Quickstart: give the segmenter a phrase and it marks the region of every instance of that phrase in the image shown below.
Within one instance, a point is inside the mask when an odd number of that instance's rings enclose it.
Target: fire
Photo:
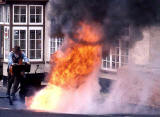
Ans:
[[[52,58],[55,64],[53,66],[50,73],[50,78],[48,86],[39,92],[32,98],[31,102],[28,106],[29,109],[39,110],[46,111],[53,111],[57,109],[60,102],[64,92],[67,90],[75,90],[83,84],[87,79],[87,78],[95,69],[100,63],[101,57],[101,46],[97,44],[91,44],[89,43],[97,42],[101,38],[101,34],[98,29],[99,29],[98,26],[92,25],[90,25],[86,23],[80,23],[80,28],[76,31],[74,36],[77,41],[80,42],[85,42],[86,44],[82,43],[78,43],[70,39],[66,40],[69,41],[68,45],[65,51],[61,52],[63,51],[60,50],[53,55]]]

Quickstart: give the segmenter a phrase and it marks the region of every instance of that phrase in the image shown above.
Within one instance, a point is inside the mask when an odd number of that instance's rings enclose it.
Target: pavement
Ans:
[[[13,105],[10,105],[9,100],[9,98],[7,98],[6,93],[7,87],[3,86],[3,83],[1,79],[0,84],[0,109],[25,109],[25,107],[24,103],[21,103],[21,102],[17,100],[18,101],[15,101]]]
[[[12,109],[16,107],[10,105],[9,103],[9,99],[7,98],[6,97],[6,93],[7,87],[4,87],[3,84],[2,79],[0,82],[0,109]]]
[[[25,110],[12,110],[4,109],[0,109],[0,117],[160,117],[160,115],[156,114],[158,115],[154,114],[156,115],[150,115],[134,114],[113,114],[97,115],[89,115],[85,114],[87,115],[79,114],[70,114],[58,113],[54,113],[40,112],[36,112]]]
[[[25,105],[22,103],[18,101],[14,102],[14,105],[10,105],[9,103],[9,99],[8,98],[4,98],[6,97],[6,93],[7,87],[5,87],[4,88],[3,83],[4,82],[0,81],[0,117],[160,117],[157,112],[154,115],[142,115],[126,114],[115,114],[99,115],[89,115],[73,114],[56,113],[39,112],[35,112],[27,110],[25,110]],[[159,113],[159,110],[158,111]],[[157,113],[157,116],[156,114]]]

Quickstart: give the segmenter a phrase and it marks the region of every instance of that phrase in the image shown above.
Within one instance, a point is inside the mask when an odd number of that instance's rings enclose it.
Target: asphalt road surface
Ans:
[[[19,102],[14,102],[14,105],[10,105],[9,102],[8,98],[3,98],[6,97],[6,92],[7,88],[2,86],[2,81],[0,81],[0,117],[160,117],[160,115],[140,115],[124,114],[117,114],[101,115],[89,115],[73,114],[67,114],[59,113],[61,114],[55,113],[38,112],[36,112],[25,110],[25,108],[24,104],[23,104]]]
[[[73,114],[67,114],[49,113],[39,112],[35,112],[24,110],[12,110],[4,109],[0,109],[0,117],[160,117],[160,115],[140,115],[124,114],[116,114],[100,115],[89,115]]]

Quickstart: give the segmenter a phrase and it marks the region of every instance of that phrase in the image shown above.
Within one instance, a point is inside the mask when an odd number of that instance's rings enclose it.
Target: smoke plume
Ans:
[[[51,32],[52,36],[61,34],[67,36],[76,42],[86,44],[99,44],[103,43],[112,45],[115,40],[122,39],[121,36],[125,35],[126,30],[124,29],[130,25],[142,35],[141,29],[147,26],[151,26],[159,24],[160,19],[160,0],[50,0],[51,9],[49,15],[52,24],[51,28]],[[149,93],[153,91],[152,89],[159,91],[155,86],[159,85],[155,82],[159,82],[157,74],[152,74],[145,72],[143,73],[138,71],[144,71],[142,68],[138,69],[134,66],[129,66],[128,68],[121,71],[115,76],[117,80],[111,87],[108,95],[100,94],[100,87],[97,82],[97,69],[99,69],[99,65],[97,68],[92,74],[88,76],[88,80],[78,88],[75,90],[67,90],[60,98],[60,100],[57,105],[56,109],[51,112],[55,112],[70,113],[91,114],[126,113],[135,113],[139,112],[142,113],[149,113],[144,106],[150,105],[156,107],[158,102],[157,98],[155,99],[154,93]],[[103,33],[101,39],[96,42],[86,42],[84,41],[80,42],[74,37],[75,33],[79,30],[80,26],[80,22],[87,22],[87,24],[97,24],[104,30],[100,33]],[[48,100],[48,96],[46,99]]]
[[[73,38],[73,35],[79,27],[78,23],[81,21],[98,23],[102,26],[104,35],[100,41],[98,43],[106,42],[111,44],[116,40],[120,39],[121,36],[125,35],[126,30],[125,30],[128,25],[132,26],[137,29],[136,30],[140,31],[141,28],[159,23],[160,19],[160,6],[159,8],[160,1],[158,0],[68,0],[51,0],[50,3],[52,8],[50,13],[49,16],[52,22],[52,35],[56,35],[60,33],[67,35],[72,39],[76,41],[77,40]]]

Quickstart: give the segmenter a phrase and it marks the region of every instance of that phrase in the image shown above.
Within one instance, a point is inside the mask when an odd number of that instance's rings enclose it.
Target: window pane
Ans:
[[[35,6],[30,6],[30,14],[35,14]]]
[[[3,49],[5,49],[4,53],[5,51],[4,56],[5,54],[5,59],[9,58],[8,57],[8,55],[10,51],[10,44],[9,31],[9,27],[4,27],[4,34],[5,32],[4,38],[4,42],[5,48]]]
[[[58,48],[62,45],[62,42],[63,42],[63,38],[51,38],[51,40],[50,40],[50,51],[51,51],[51,54],[58,50]],[[103,56],[104,61],[106,59],[106,56]],[[58,47],[58,46],[60,46]]]
[[[3,8],[4,7],[0,6],[0,22],[3,22]]]
[[[112,62],[112,68],[115,69],[115,62]]]
[[[14,39],[19,39],[19,30],[14,30]]]
[[[25,40],[21,40],[20,43],[20,45],[21,49],[25,49],[26,48],[26,44]]]
[[[14,40],[14,46],[19,46],[19,40]]]
[[[35,39],[35,30],[30,30],[30,39]]]
[[[112,56],[112,61],[115,61],[115,55]]]
[[[41,50],[37,50],[36,53],[36,59],[41,59]]]
[[[36,40],[36,49],[41,49],[41,40]]]
[[[24,23],[26,22],[26,15],[21,15],[21,22]]]
[[[35,49],[35,40],[30,40],[30,49]]]
[[[107,61],[110,61],[110,56],[107,56]]]
[[[120,41],[120,43],[117,39],[114,44],[110,51],[112,52],[112,56],[109,52],[109,57],[108,55],[106,59],[107,63],[107,68],[111,67],[110,68],[110,69],[107,70],[115,70],[119,68],[119,67],[127,64],[128,62],[128,46],[129,44],[124,41]],[[102,63],[103,65],[103,62]]]
[[[35,15],[30,15],[30,21],[31,23],[35,23]]]
[[[15,23],[19,22],[19,15],[14,15],[14,21]]]
[[[110,62],[107,62],[107,68],[110,68]]]
[[[116,56],[116,62],[119,62],[119,56]]]
[[[36,14],[42,14],[42,7],[41,6],[37,6],[36,9]]]
[[[41,39],[41,30],[36,30],[36,39]]]
[[[21,14],[26,14],[26,6],[21,6]]]
[[[9,39],[5,39],[5,58],[7,58],[10,50],[9,47],[10,47],[9,44]]]
[[[60,42],[57,42],[57,46],[59,49],[60,45]]]
[[[35,50],[30,50],[30,59],[35,59]]]
[[[26,56],[26,50],[25,49],[21,49],[25,54]]]
[[[53,42],[52,43],[51,47],[55,47],[55,43],[56,45],[55,41]]]
[[[41,23],[41,15],[36,15],[36,23]]]
[[[51,54],[52,54],[56,51],[55,48],[51,48]]]
[[[19,10],[20,12],[19,7],[20,6],[14,6],[14,14],[20,14]]]
[[[20,39],[26,39],[26,31],[24,30],[20,30]]]
[[[7,7],[5,5],[4,12],[4,22],[7,22]]]
[[[103,61],[103,68],[106,68],[106,61]]]
[[[6,22],[9,23],[10,17],[10,10],[9,6],[7,6],[6,17]]]

